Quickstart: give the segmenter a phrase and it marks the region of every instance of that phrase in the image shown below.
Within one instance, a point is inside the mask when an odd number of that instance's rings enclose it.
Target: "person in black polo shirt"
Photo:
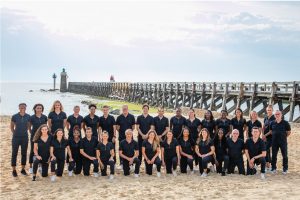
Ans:
[[[62,129],[57,129],[54,134],[53,138],[51,142],[50,152],[51,160],[51,171],[52,175],[51,177],[51,181],[55,181],[55,173],[56,175],[56,176],[61,177],[63,173],[66,155],[66,149],[69,156],[69,161],[71,162],[73,161],[71,152],[69,146],[68,140],[65,138],[64,133]]]
[[[60,101],[58,100],[56,100],[53,104],[53,105],[48,116],[48,125],[50,129],[52,134],[58,129],[62,129],[64,132],[64,128],[66,127],[66,121],[67,117],[65,112],[63,112],[63,107]]]
[[[72,176],[74,170],[75,175],[81,174],[82,168],[82,155],[80,154],[81,138],[81,132],[79,127],[77,126],[75,126],[72,132],[73,132],[73,138],[72,136],[69,140],[69,144],[73,160],[72,162],[69,162],[69,157],[67,157],[69,164],[68,168],[69,174],[69,176]]]
[[[83,117],[79,114],[80,110],[80,107],[78,106],[74,106],[73,111],[75,112],[72,115],[68,116],[67,121],[67,125],[68,135],[69,139],[72,139],[73,135],[73,130],[75,126],[79,127],[80,132],[81,134],[81,130],[83,125]]]
[[[148,133],[148,138],[142,142],[142,153],[145,160],[144,159],[146,170],[146,174],[151,175],[152,175],[152,171],[153,165],[154,163],[156,165],[157,173],[157,177],[158,177],[162,176],[160,172],[162,163],[159,157],[160,153],[160,141],[155,131],[154,130],[150,130]]]
[[[117,129],[119,134],[118,138],[119,146],[120,148],[120,142],[126,138],[125,136],[125,132],[127,129],[131,129],[134,130],[135,128],[135,117],[131,114],[128,111],[128,107],[127,105],[123,105],[122,108],[122,114],[117,117],[116,122],[116,129]],[[123,163],[121,156],[120,159],[120,167],[118,168],[122,168],[122,161]]]
[[[149,110],[149,106],[146,104],[144,104],[142,108],[143,110],[143,114],[137,117],[136,125],[137,125],[136,127],[138,131],[138,136],[139,154],[139,159],[141,162],[142,158],[142,145],[144,140],[148,138],[148,133],[150,130],[154,130],[154,126],[153,117],[148,114]]]
[[[137,179],[139,177],[139,173],[141,161],[138,159],[139,149],[138,144],[137,142],[133,140],[133,133],[132,129],[127,129],[125,132],[126,138],[120,142],[120,146],[119,151],[120,156],[123,160],[123,167],[124,175],[127,176],[130,174],[130,165],[136,164],[135,165],[134,175]]]
[[[83,170],[84,176],[89,176],[90,174],[90,167],[92,163],[94,167],[94,169],[93,167],[94,177],[98,177],[99,168],[99,164],[97,159],[96,156],[96,150],[98,143],[98,142],[97,138],[93,137],[92,134],[92,128],[88,127],[87,126],[85,134],[86,136],[82,139],[80,149],[80,153],[82,154],[83,158]]]
[[[244,132],[245,134],[246,124],[246,120],[247,119],[243,118],[243,113],[241,109],[239,108],[238,107],[235,111],[235,117],[231,119],[231,130],[235,129],[239,130],[239,138],[243,140],[244,141],[245,141]]]
[[[229,173],[234,173],[234,170],[237,165],[239,173],[245,175],[245,171],[243,158],[244,142],[239,137],[239,131],[236,129],[235,128],[232,132],[232,137],[227,139],[226,143],[227,145],[227,150],[229,158],[228,174]]]
[[[183,129],[186,125],[186,118],[182,116],[182,112],[181,108],[177,108],[176,111],[176,115],[171,118],[170,121],[170,129],[172,130],[174,138],[177,138],[178,139],[181,134]]]
[[[266,159],[265,161],[266,153],[266,149],[264,141],[259,137],[260,135],[259,128],[257,127],[253,127],[252,130],[252,138],[247,139],[245,146],[245,154],[247,158],[247,175],[252,175],[256,174],[255,164],[256,165],[261,165],[261,178],[264,179],[265,179],[265,171]]]
[[[162,148],[161,146],[162,154],[162,165],[166,167],[166,173],[169,174],[173,173],[174,176],[177,176],[176,169],[179,162],[180,164],[180,157],[181,159],[179,145],[176,138],[173,137],[173,134],[171,130],[168,130],[165,140],[162,143]]]
[[[50,157],[50,147],[52,140],[52,135],[51,135],[48,127],[46,124],[42,124],[38,129],[35,134],[33,139],[34,145],[34,154],[33,171],[33,175],[32,180],[34,181],[36,180],[36,176],[39,164],[41,164],[42,170],[42,177],[46,177],[48,176],[48,172]]]
[[[111,115],[109,115],[109,106],[105,105],[102,108],[103,116],[100,117],[99,121],[100,135],[102,135],[102,132],[107,131],[109,135],[108,141],[112,143],[113,145],[113,149],[115,149],[116,137],[116,125],[115,118]],[[116,158],[114,154],[114,160],[116,163]]]
[[[194,159],[193,155],[194,155],[195,142],[191,136],[188,128],[184,128],[183,130],[182,137],[180,137],[179,142],[179,147],[181,155],[180,163],[180,167],[181,173],[187,173],[187,166],[189,166],[192,175],[194,173],[193,168],[193,163]]]
[[[227,118],[228,114],[226,110],[222,110],[221,112],[221,116],[220,118],[216,120],[216,130],[220,129],[221,128],[223,129],[225,136],[225,137],[229,137],[229,136],[231,132],[231,120]]]
[[[28,132],[30,129],[30,115],[29,115],[25,112],[27,107],[25,103],[20,103],[19,106],[19,113],[16,114],[12,116],[11,121],[10,127],[12,134],[12,153],[11,164],[13,171],[12,170],[12,175],[17,178],[16,163],[19,146],[21,146],[21,163],[22,167],[21,174],[23,175],[27,175],[25,168],[27,155],[28,139]]]
[[[262,138],[266,143],[267,156],[266,157],[266,169],[270,171],[271,169],[271,150],[270,150],[272,146],[272,135],[270,129],[271,122],[275,120],[275,118],[273,114],[273,109],[272,105],[269,105],[266,109],[267,115],[264,119],[264,124],[262,130],[263,130],[263,134]]]
[[[88,126],[89,127],[92,129],[92,136],[98,139],[96,140],[99,140],[98,130],[99,128],[99,117],[95,114],[96,110],[96,105],[92,104],[88,106],[90,107],[89,108],[90,112],[88,115],[84,117],[83,122],[83,128],[85,132]]]
[[[97,157],[101,170],[101,175],[103,176],[107,176],[107,167],[109,164],[110,168],[110,174],[109,179],[113,179],[114,177],[114,169],[115,163],[113,157],[114,159],[114,147],[112,143],[108,141],[109,137],[109,133],[107,131],[103,131],[102,136],[102,141],[98,143],[96,153]]]
[[[247,137],[245,138],[251,138],[252,136],[252,128],[254,127],[258,127],[260,130],[261,133],[262,129],[261,131],[262,126],[261,122],[258,120],[258,116],[256,111],[251,111],[250,114],[250,119],[251,120],[247,121],[246,126],[246,131]]]
[[[214,140],[215,152],[214,156],[217,172],[222,174],[222,176],[225,176],[226,174],[226,170],[228,169],[229,159],[227,151],[226,137],[225,136],[222,128],[221,127],[218,131],[218,135]],[[225,163],[224,164],[224,165],[221,164]]]
[[[161,142],[165,140],[165,136],[167,133],[169,129],[169,120],[164,115],[164,108],[160,108],[162,107],[158,108],[158,116],[154,117],[153,122],[154,120],[154,124],[155,130],[157,134],[160,139]]]
[[[210,135],[210,138],[213,139],[215,138],[215,135],[217,131],[216,130],[216,126],[214,118],[212,112],[209,110],[208,109],[205,113],[204,119],[202,120],[201,125],[201,129],[204,128],[205,128],[209,131]]]
[[[272,136],[272,173],[276,174],[277,165],[276,167],[277,160],[277,156],[279,149],[280,148],[283,159],[283,175],[287,174],[288,166],[288,161],[287,142],[287,138],[291,133],[291,128],[289,123],[283,119],[282,118],[282,112],[277,110],[275,113],[275,119],[270,125],[270,129]]]
[[[33,108],[35,114],[30,117],[30,125],[31,129],[30,142],[31,146],[29,158],[29,162],[30,166],[29,173],[33,173],[33,169],[32,166],[33,162],[34,150],[33,152],[34,146],[33,138],[35,134],[35,133],[39,127],[43,124],[47,124],[47,116],[43,114],[42,114],[44,110],[44,106],[41,104],[35,104]]]

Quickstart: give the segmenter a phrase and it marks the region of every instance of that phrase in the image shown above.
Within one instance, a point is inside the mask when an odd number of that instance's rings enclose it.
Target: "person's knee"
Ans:
[[[135,158],[134,161],[136,165],[140,165],[141,163],[139,159],[137,158]]]
[[[108,163],[110,166],[114,166],[114,164],[115,164],[113,160],[109,160]]]
[[[172,160],[172,163],[177,165],[178,160],[175,156]]]

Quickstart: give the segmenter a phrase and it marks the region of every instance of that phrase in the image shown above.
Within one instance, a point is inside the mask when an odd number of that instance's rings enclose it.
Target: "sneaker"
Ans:
[[[36,176],[33,176],[32,179],[32,181],[36,181]]]
[[[70,177],[73,176],[73,171],[68,171],[68,174]]]
[[[13,170],[12,173],[13,177],[17,177],[18,175],[16,170]]]
[[[51,182],[55,182],[56,178],[56,176],[55,175],[51,175],[50,180],[51,178]]]
[[[139,174],[134,174],[134,177],[137,178],[139,177]]]
[[[99,174],[96,172],[94,172],[94,176],[95,178],[99,177]]]
[[[207,173],[205,172],[203,172],[201,176],[202,177],[207,177]]]
[[[161,173],[159,172],[157,172],[157,177],[161,177]]]
[[[113,180],[114,179],[114,175],[110,174],[112,175],[109,175],[109,180]]]
[[[265,178],[265,173],[261,173],[261,179],[264,180]]]
[[[287,170],[283,170],[282,174],[285,175],[289,172]]]
[[[173,171],[172,173],[175,178],[177,175],[176,171]]]
[[[277,174],[277,173],[276,169],[272,169],[271,172],[273,174]]]
[[[22,168],[21,173],[22,175],[27,176],[27,173],[24,168],[23,170]]]
[[[33,174],[33,168],[29,168],[29,173],[32,174]]]

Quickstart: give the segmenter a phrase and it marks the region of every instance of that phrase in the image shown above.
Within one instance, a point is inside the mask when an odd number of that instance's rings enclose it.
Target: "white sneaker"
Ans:
[[[55,182],[56,178],[56,176],[55,175],[51,175],[50,179],[51,179],[52,182]]]
[[[153,165],[153,171],[155,171],[157,167],[155,166],[157,165]]]
[[[265,173],[261,173],[261,179],[264,180],[265,178]]]
[[[176,171],[173,171],[172,173],[175,178],[177,175]]]
[[[157,172],[157,177],[161,177],[161,173],[159,172]]]
[[[73,176],[73,171],[68,171],[68,174],[70,177]]]
[[[207,177],[207,173],[205,172],[203,172],[201,176],[202,177]]]
[[[286,170],[281,173],[284,175],[285,175],[289,172]]]
[[[109,175],[109,180],[113,180],[114,179],[114,175],[110,174],[112,175]]]
[[[119,170],[122,170],[123,169],[123,165],[121,165],[117,166],[118,171]]]
[[[134,172],[134,166],[132,164],[130,167],[130,171],[131,173]]]
[[[135,179],[136,178],[139,178],[139,174],[134,174]]]
[[[96,172],[94,172],[94,176],[95,178],[99,177],[99,174]]]
[[[33,168],[29,168],[29,173],[32,174],[33,174]]]
[[[272,175],[273,174],[277,174],[277,171],[275,170],[271,170]]]

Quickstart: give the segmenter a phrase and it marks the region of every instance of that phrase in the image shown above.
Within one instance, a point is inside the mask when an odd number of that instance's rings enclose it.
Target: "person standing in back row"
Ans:
[[[254,127],[258,127],[260,132],[262,131],[262,125],[260,121],[258,120],[258,116],[256,111],[251,111],[250,114],[250,120],[247,121],[246,126],[246,134],[247,132],[246,139],[253,137],[252,136],[252,128]]]
[[[98,130],[99,128],[99,118],[96,114],[96,112],[97,106],[94,104],[90,104],[89,107],[90,113],[86,116],[84,117],[83,122],[83,128],[85,132],[89,126],[90,127],[92,131],[92,136],[98,140],[99,140]]]
[[[158,115],[153,119],[154,123],[154,127],[157,134],[160,139],[161,142],[164,141],[166,135],[169,129],[169,120],[164,115],[164,108],[160,108],[162,107],[158,108]]]
[[[172,130],[174,138],[179,139],[179,137],[181,134],[183,130],[183,129],[186,125],[186,118],[182,116],[182,112],[181,108],[177,108],[176,111],[176,115],[171,118],[170,121],[170,129]]]
[[[65,112],[63,112],[63,107],[60,101],[58,100],[56,100],[53,104],[53,105],[48,116],[48,125],[51,131],[52,135],[54,135],[54,134],[57,129],[62,129],[64,132],[64,129],[66,126],[67,117]]]
[[[83,117],[79,114],[80,110],[80,107],[78,106],[74,106],[73,111],[75,112],[72,115],[68,116],[67,121],[68,138],[70,141],[73,137],[73,133],[74,127],[78,127],[80,132],[80,138],[81,136],[81,131],[83,123]]]

